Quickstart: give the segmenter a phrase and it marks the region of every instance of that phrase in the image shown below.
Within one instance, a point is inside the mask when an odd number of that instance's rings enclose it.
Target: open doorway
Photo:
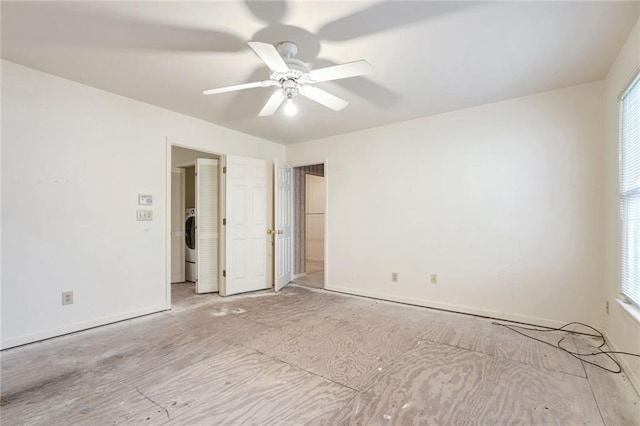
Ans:
[[[166,246],[167,250],[166,299],[167,309],[186,307],[208,300],[212,293],[225,297],[238,294],[269,289],[273,287],[272,272],[273,262],[267,254],[272,246],[267,227],[274,221],[269,212],[281,210],[273,208],[273,200],[268,191],[273,189],[273,175],[266,159],[214,153],[186,148],[167,141],[167,186],[166,207],[167,221]],[[187,279],[187,236],[187,220],[192,213],[194,218],[195,234],[190,236],[194,242],[195,262],[195,284]],[[195,180],[195,210],[191,213],[187,208],[187,169],[194,166]]]
[[[293,168],[294,239],[293,243],[294,263],[293,261],[294,283],[316,288],[324,288],[325,282],[324,272],[325,236],[325,214],[326,200],[324,163]]]
[[[176,307],[193,304],[197,301],[196,295],[215,293],[219,291],[220,237],[219,227],[220,205],[220,155],[180,147],[172,145],[171,153],[171,306]]]

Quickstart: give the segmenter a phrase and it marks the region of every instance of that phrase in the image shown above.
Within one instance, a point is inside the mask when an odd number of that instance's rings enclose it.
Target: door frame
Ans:
[[[166,310],[171,310],[171,205],[171,190],[172,154],[172,147],[178,147],[218,156],[219,160],[220,171],[226,164],[226,158],[225,154],[170,141],[167,137],[166,142],[165,189],[165,225],[165,276],[166,292],[165,296]],[[220,172],[219,189],[219,208],[221,212],[226,212],[225,197],[225,175]],[[218,253],[220,265],[224,265],[225,257],[224,249],[225,239],[225,233],[221,222],[220,224],[219,253]],[[219,278],[219,286],[224,285],[224,279],[222,275],[223,268],[219,268],[220,273]],[[175,167],[184,167],[187,162],[183,162]],[[220,214],[220,223],[224,214]]]
[[[324,168],[325,200],[324,227],[324,282],[323,288],[326,290],[331,290],[328,279],[329,265],[329,253],[328,249],[329,245],[329,233],[328,220],[330,212],[329,197],[329,176],[328,169],[329,159],[327,157],[314,161],[310,160],[293,163],[289,163],[292,168],[300,167],[323,164]],[[296,256],[294,252],[292,256]],[[292,206],[293,209],[296,206]]]
[[[170,196],[169,205],[171,211],[173,200],[173,174],[177,169],[182,176],[182,195],[180,211],[181,211],[183,215],[182,217],[183,221],[182,230],[183,234],[185,234],[185,227],[184,223],[185,217],[184,215],[186,203],[186,171],[184,167],[174,166],[171,170],[172,175],[169,190],[169,198]],[[172,236],[170,235],[169,247],[169,254],[172,262],[173,261],[171,248],[173,243]],[[173,271],[170,264],[169,266],[170,282],[173,282]],[[186,264],[181,277],[186,281]],[[186,254],[183,248],[182,259],[185,264]],[[169,222],[170,234],[172,234],[172,223]],[[172,215],[169,213],[169,219],[172,219]],[[185,235],[181,238],[185,240]]]

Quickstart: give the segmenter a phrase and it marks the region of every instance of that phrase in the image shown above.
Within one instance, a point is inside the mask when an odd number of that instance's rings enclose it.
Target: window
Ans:
[[[633,81],[622,95],[620,103],[620,176],[622,233],[621,284],[621,293],[635,304],[640,307],[640,74]]]

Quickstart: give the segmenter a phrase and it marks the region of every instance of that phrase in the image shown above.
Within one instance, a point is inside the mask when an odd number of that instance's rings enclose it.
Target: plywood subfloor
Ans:
[[[280,294],[262,293],[230,298],[196,295],[188,285],[173,286],[174,310],[50,340],[2,352],[1,423],[6,424],[333,424],[488,424],[640,425],[640,401],[624,375],[612,375],[584,364],[569,355],[491,324],[490,320],[349,296],[295,286],[286,287]],[[591,342],[570,338],[565,343],[584,351]],[[552,332],[535,336],[554,341],[560,336]]]

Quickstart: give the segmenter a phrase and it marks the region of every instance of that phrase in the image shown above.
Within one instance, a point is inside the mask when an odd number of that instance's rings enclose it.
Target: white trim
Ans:
[[[638,78],[640,80],[640,64],[638,64],[633,70],[628,78],[623,85],[623,88],[618,97],[617,100],[619,102],[626,96]]]
[[[169,282],[165,290],[165,309],[171,309],[171,228],[171,186],[172,170],[173,168],[171,163],[172,157],[172,146],[167,137],[165,138],[166,148],[166,165],[167,172],[165,178],[165,194],[166,192],[165,201],[165,229],[165,282]]]
[[[621,307],[636,323],[640,324],[640,309],[631,302],[627,302],[626,300],[620,298],[616,298],[617,302]]]
[[[1,350],[3,350],[51,338],[59,337],[66,334],[83,331],[92,328],[106,325],[146,315],[164,311],[166,310],[164,304],[156,306],[109,316],[73,324],[58,328],[34,333],[26,335],[8,339],[2,342]]]
[[[324,229],[324,256],[323,263],[324,269],[323,284],[323,288],[327,288],[329,284],[329,273],[328,275],[329,267],[328,269],[329,261],[329,253],[328,249],[329,245],[329,210],[330,206],[329,201],[329,179],[328,166],[329,162],[328,158],[329,157],[325,158],[323,163],[324,165],[323,171],[325,188],[325,199],[324,222],[325,220]]]
[[[628,363],[627,357],[621,356],[615,356],[616,360],[620,363],[622,369],[632,386],[639,395],[640,393],[640,375],[633,375],[633,371],[634,371]],[[620,351],[620,349],[615,346],[606,331],[602,331],[606,342],[610,350],[615,351]]]
[[[511,321],[546,327],[551,327],[556,328],[566,324],[558,321],[509,313],[475,308],[469,306],[443,303],[426,300],[380,293],[339,286],[330,286],[325,285],[326,290],[360,296],[368,297],[381,300],[396,302],[454,312],[469,314],[501,320]]]
[[[172,167],[172,174],[170,183],[172,191],[174,186],[173,174],[177,173],[181,175],[181,186],[182,196],[180,202],[180,207],[178,211],[181,215],[182,231],[177,233],[183,241],[185,237],[184,226],[185,219],[184,215],[186,202],[185,200],[186,194],[186,169],[181,167]],[[172,284],[186,281],[186,271],[181,271],[182,273],[176,276],[174,270],[169,270]],[[173,259],[174,255],[173,250],[173,240],[171,240],[169,248],[170,260],[171,264],[173,264]],[[176,236],[172,228],[172,222],[168,221],[171,236]],[[182,248],[181,258],[184,259],[185,253],[185,247],[183,243]],[[170,204],[170,208],[173,209],[173,194],[170,194],[172,198]]]

